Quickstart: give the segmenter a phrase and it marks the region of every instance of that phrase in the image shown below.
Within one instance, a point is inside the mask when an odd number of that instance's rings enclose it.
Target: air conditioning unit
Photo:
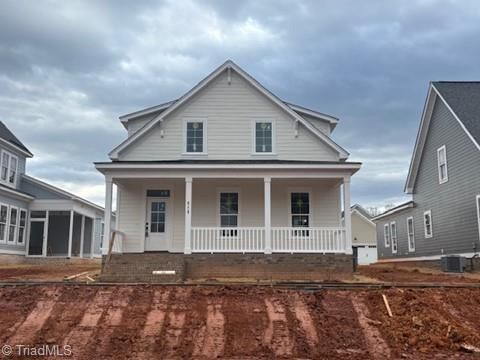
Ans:
[[[462,256],[456,255],[448,255],[450,256],[445,256],[441,258],[441,265],[442,271],[447,272],[454,272],[461,273],[465,271],[466,265],[466,258]]]

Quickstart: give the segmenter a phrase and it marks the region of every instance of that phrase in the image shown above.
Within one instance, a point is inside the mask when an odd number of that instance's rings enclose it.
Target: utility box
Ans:
[[[441,265],[442,271],[447,272],[451,272],[462,273],[465,271],[466,267],[466,258],[462,256],[456,255],[448,255],[450,256],[445,256],[441,258]]]

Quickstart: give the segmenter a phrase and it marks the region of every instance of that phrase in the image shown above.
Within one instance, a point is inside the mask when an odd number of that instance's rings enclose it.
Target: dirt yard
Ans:
[[[70,261],[66,260],[62,262],[58,261],[50,261],[27,263],[0,263],[0,282],[22,281],[26,280],[39,281],[61,281],[64,277],[78,274],[86,271],[90,277],[96,277],[100,272],[101,261],[99,260]],[[78,281],[84,281],[84,278],[79,278]]]
[[[0,342],[13,346],[19,344],[70,346],[74,359],[109,359],[196,358],[200,359],[221,358],[249,359],[270,358],[349,359],[379,359],[394,358],[427,359],[477,358],[461,349],[463,343],[480,347],[480,289],[398,290],[370,290],[354,291],[324,290],[313,292],[256,287],[104,286],[39,286],[0,287]],[[386,294],[394,316],[389,318],[381,295]]]

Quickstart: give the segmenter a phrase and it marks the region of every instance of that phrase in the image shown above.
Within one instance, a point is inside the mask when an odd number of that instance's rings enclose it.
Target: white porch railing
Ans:
[[[263,227],[254,227],[248,228],[238,227],[232,228],[222,227],[194,227],[192,230],[192,252],[202,252],[206,253],[221,252],[239,252],[243,253],[250,252],[263,252],[265,248],[265,231]]]
[[[295,253],[345,253],[345,228],[322,228],[280,227],[274,227],[272,230],[272,252]]]
[[[265,230],[263,227],[242,227],[232,228],[210,227],[193,227],[191,236],[192,247],[191,251],[195,253],[242,253],[253,252],[262,253],[266,251]],[[271,229],[271,251],[274,253],[344,253],[346,244],[345,241],[345,228],[311,228],[275,227]]]

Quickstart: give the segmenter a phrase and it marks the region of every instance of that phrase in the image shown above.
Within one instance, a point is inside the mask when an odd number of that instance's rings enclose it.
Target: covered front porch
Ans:
[[[281,167],[268,165],[241,167],[225,166],[221,168],[206,165],[201,167],[183,166],[155,167],[144,164],[113,164],[97,166],[106,176],[106,220],[111,209],[114,183],[117,189],[117,221],[115,230],[119,233],[113,251],[120,253],[140,253],[154,251],[189,254],[202,253],[262,253],[266,254],[289,253],[352,254],[350,211],[345,211],[345,219],[341,218],[343,209],[350,209],[350,176],[359,168],[357,164],[305,165],[293,164]],[[110,238],[113,227],[105,220],[105,237]]]

